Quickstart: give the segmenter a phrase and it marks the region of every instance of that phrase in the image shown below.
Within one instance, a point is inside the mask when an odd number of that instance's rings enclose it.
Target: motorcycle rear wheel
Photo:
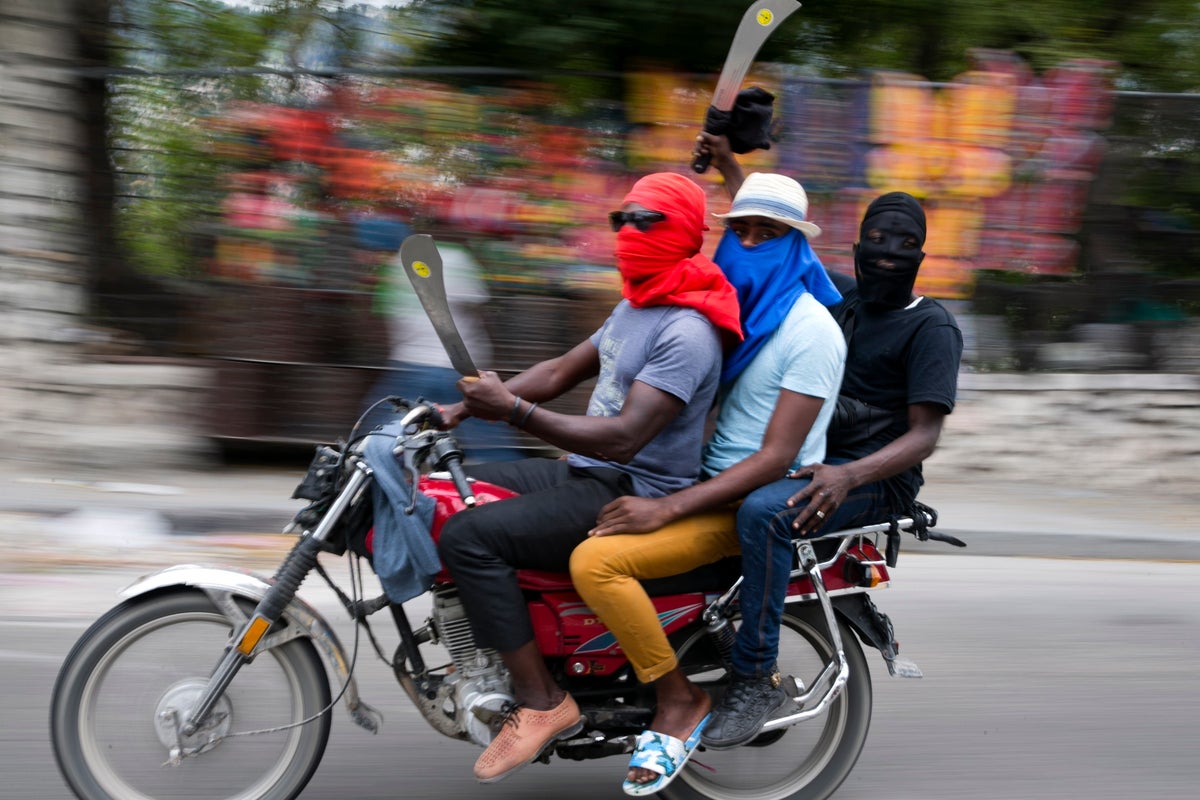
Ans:
[[[668,800],[823,800],[833,794],[850,773],[864,745],[869,728],[873,698],[869,667],[856,637],[847,626],[839,621],[841,637],[850,672],[845,688],[821,716],[778,731],[767,732],[747,746],[721,751],[699,749],[677,779],[659,794]],[[789,606],[783,615],[780,635],[779,666],[782,672],[808,682],[813,680],[834,652],[819,608],[814,605]],[[707,670],[689,676],[709,690],[716,702],[724,688],[725,670]],[[700,652],[708,649],[701,630],[687,644],[698,646],[697,668],[712,657]],[[681,664],[690,671],[686,645],[680,651]]]
[[[51,739],[60,771],[77,796],[85,800],[164,800],[185,797],[201,800],[293,800],[309,782],[325,750],[331,723],[329,687],[321,660],[308,638],[296,638],[261,654],[239,671],[210,716],[209,729],[183,742],[202,751],[168,765],[169,746],[180,741],[171,715],[182,715],[202,689],[232,635],[233,625],[202,592],[188,591],[138,598],[115,607],[91,626],[71,650],[58,675],[51,706]],[[232,734],[278,728],[273,732],[223,738]],[[319,714],[311,723],[286,727]]]

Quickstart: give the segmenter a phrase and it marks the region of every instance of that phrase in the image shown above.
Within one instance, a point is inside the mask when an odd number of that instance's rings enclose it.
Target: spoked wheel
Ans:
[[[855,635],[842,623],[839,631],[851,674],[842,692],[821,715],[783,730],[765,732],[748,745],[728,750],[698,750],[678,778],[659,795],[675,800],[821,800],[830,796],[849,775],[866,740],[871,716],[872,690],[867,662]],[[810,686],[834,652],[819,607],[794,605],[785,611],[780,632],[779,668],[786,675],[790,674]],[[679,651],[684,670],[698,670],[690,679],[706,687],[718,699],[728,677],[723,669],[704,669],[704,662],[712,662],[705,632],[699,631]],[[688,645],[695,647],[695,658],[689,658]]]
[[[239,671],[199,732],[184,738],[179,722],[206,685],[209,672],[220,659],[234,626],[203,593],[191,591],[136,599],[113,609],[89,628],[64,661],[56,683],[51,710],[51,738],[60,770],[76,794],[85,800],[163,800],[187,797],[197,800],[289,800],[300,793],[316,769],[327,742],[331,721],[329,713],[320,713],[329,703],[329,687],[322,663],[308,638],[296,638],[261,654]],[[319,714],[311,723],[287,727]]]

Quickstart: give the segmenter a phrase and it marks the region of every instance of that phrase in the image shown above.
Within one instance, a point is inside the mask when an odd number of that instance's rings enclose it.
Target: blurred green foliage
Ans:
[[[947,80],[967,68],[971,48],[1012,49],[1040,71],[1068,59],[1091,58],[1120,62],[1120,89],[1151,91],[1200,91],[1200,12],[1194,0],[1088,0],[1009,0],[1003,3],[986,0],[820,0],[806,3],[765,45],[760,58],[796,64],[825,77],[848,76],[868,68],[908,71],[931,80]],[[413,0],[414,22],[426,28],[430,36],[418,55],[422,63],[446,65],[488,65],[507,68],[625,70],[649,58],[688,71],[711,71],[721,67],[734,26],[747,6],[746,0],[713,0],[688,4],[624,0]]]
[[[215,131],[197,123],[218,113],[231,100],[300,103],[322,79],[295,73],[316,67],[328,72],[364,62],[363,56],[377,55],[392,46],[402,47],[403,11],[378,11],[369,27],[359,13],[327,0],[288,0],[232,5],[214,0],[110,0],[108,111],[110,151],[115,177],[115,233],[124,263],[141,274],[187,276],[197,271],[193,234],[204,225],[217,206],[221,177],[232,165],[212,155]]]

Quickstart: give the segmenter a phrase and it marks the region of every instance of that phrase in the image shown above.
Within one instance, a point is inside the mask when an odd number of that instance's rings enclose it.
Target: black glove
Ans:
[[[773,95],[758,86],[739,91],[733,108],[728,113],[710,106],[707,111],[704,129],[708,133],[727,136],[732,151],[737,154],[743,154],[756,149],[771,149],[769,134],[772,118]]]

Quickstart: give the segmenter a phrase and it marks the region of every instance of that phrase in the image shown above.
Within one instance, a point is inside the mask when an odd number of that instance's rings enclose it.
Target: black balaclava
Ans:
[[[913,289],[919,268],[925,254],[921,250],[926,238],[926,223],[924,211],[918,201],[906,192],[892,192],[879,197],[869,205],[860,228],[859,241],[855,247],[855,269],[860,298],[864,303],[891,308],[903,308],[911,302]],[[867,234],[872,229],[880,230],[884,238],[879,242],[869,241]],[[918,245],[916,249],[903,248],[903,242],[910,237],[916,238]],[[891,266],[880,266],[879,261],[890,262]]]

